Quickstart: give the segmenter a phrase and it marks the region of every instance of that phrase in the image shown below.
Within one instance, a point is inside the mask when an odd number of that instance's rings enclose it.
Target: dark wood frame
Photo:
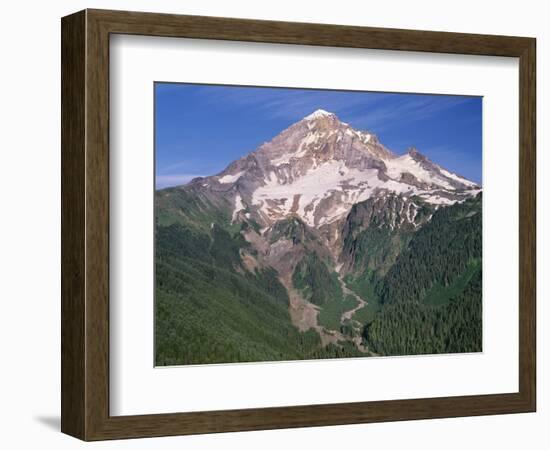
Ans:
[[[96,440],[345,424],[525,412],[536,410],[536,249],[536,136],[535,109],[536,39],[530,38],[343,26],[98,10],[87,10],[62,18],[62,347],[62,432],[87,440]],[[109,50],[109,35],[113,33],[325,46],[515,57],[519,58],[520,85],[519,118],[520,199],[519,318],[519,392],[501,394],[282,407],[255,409],[128,416],[109,416]]]

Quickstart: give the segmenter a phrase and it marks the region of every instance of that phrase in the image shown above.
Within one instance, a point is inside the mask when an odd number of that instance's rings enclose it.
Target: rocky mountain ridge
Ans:
[[[346,123],[340,121],[336,115],[322,110],[318,110],[286,129],[269,142],[263,144],[255,151],[230,164],[224,171],[215,176],[194,179],[185,189],[191,189],[206,195],[221,195],[233,204],[232,217],[234,221],[252,219],[265,228],[282,219],[291,216],[297,216],[311,227],[321,228],[345,217],[353,205],[369,198],[387,193],[396,193],[408,198],[416,195],[425,202],[437,205],[448,205],[475,195],[481,189],[476,184],[443,168],[412,148],[404,156],[398,156],[381,144],[373,133],[355,130]]]

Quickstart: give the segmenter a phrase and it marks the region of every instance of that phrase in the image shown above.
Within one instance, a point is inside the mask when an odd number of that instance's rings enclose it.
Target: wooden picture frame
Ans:
[[[86,440],[97,440],[299,427],[526,412],[535,411],[536,407],[536,219],[535,39],[528,38],[344,26],[99,10],[87,10],[62,18],[62,376],[62,432]],[[520,122],[519,156],[520,162],[519,223],[519,391],[515,393],[281,407],[254,409],[125,416],[109,416],[109,35],[118,33],[140,35],[375,49],[513,57],[519,58],[520,99],[518,107]]]

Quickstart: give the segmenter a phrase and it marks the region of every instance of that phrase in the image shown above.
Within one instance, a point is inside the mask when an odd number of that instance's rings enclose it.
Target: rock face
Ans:
[[[218,175],[194,180],[185,188],[200,191],[204,195],[224,196],[233,206],[232,215],[233,220],[252,219],[265,228],[284,218],[296,215],[309,226],[321,229],[345,217],[353,205],[374,196],[395,193],[406,197],[417,196],[430,203],[437,205],[447,205],[474,195],[481,189],[476,184],[444,169],[424,156],[415,149],[410,149],[406,155],[398,156],[382,145],[374,134],[356,130],[338,119],[336,115],[322,110],[318,110],[286,129],[269,142],[263,144],[255,151],[232,163]]]

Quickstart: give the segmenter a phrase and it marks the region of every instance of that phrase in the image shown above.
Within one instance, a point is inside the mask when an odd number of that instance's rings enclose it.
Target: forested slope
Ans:
[[[372,201],[354,206],[343,231],[342,256],[345,269],[338,274],[320,235],[296,217],[278,222],[269,230],[268,246],[286,242],[297,261],[291,277],[292,284],[302,297],[319,309],[319,324],[339,332],[345,333],[340,317],[344,312],[357,306],[359,301],[344,293],[342,289],[351,289],[368,303],[351,317],[358,333],[362,330],[363,343],[369,352],[362,352],[348,340],[323,346],[317,330],[301,332],[292,323],[289,312],[289,295],[277,270],[265,264],[252,268],[244,263],[243,254],[254,255],[266,251],[254,247],[245,237],[246,232],[260,236],[259,225],[250,219],[233,223],[228,203],[172,189],[157,192],[155,319],[156,365],[167,365],[326,358],[349,356],[420,354],[454,352],[473,352],[481,350],[481,255],[481,196],[448,207],[436,209],[416,199],[416,219],[421,218],[422,226],[412,220],[401,227],[396,226],[402,219],[388,213],[388,203],[396,211],[404,211],[403,201],[396,197],[383,204]]]
[[[377,281],[371,293],[380,305],[379,312],[371,322],[366,324],[364,336],[368,346],[376,353],[387,355],[481,351],[482,337],[482,231],[481,194],[477,198],[437,211],[430,222],[413,236],[407,247],[398,257],[385,276]]]
[[[289,316],[287,291],[280,282],[274,269],[266,268],[250,271],[244,268],[240,251],[250,245],[229,221],[222,211],[215,212],[195,199],[190,203],[170,199],[178,206],[164,211],[160,216],[163,223],[156,226],[155,349],[156,365],[170,365],[325,358],[360,355],[353,347],[331,345],[323,347],[318,333],[313,330],[300,332],[292,324]],[[214,213],[222,226],[207,222]],[[185,214],[178,214],[180,208],[185,209]]]

